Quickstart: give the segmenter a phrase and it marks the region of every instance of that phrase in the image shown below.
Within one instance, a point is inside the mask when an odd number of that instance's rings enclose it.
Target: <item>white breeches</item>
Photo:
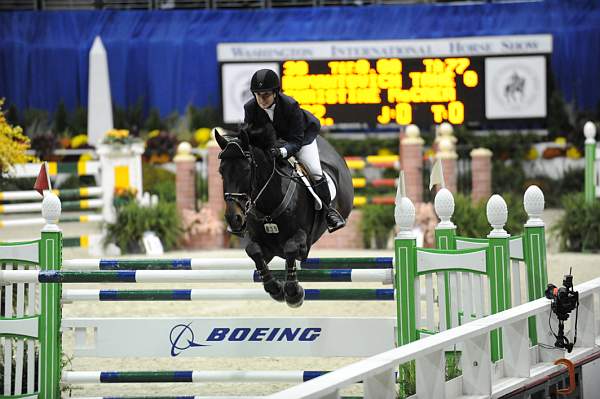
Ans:
[[[296,158],[304,164],[308,171],[313,177],[315,181],[320,180],[323,176],[323,172],[321,167],[320,160],[316,139],[310,143],[301,147],[300,149],[296,154]],[[334,199],[336,194],[336,190],[335,185],[332,179],[328,177],[327,181],[332,200]]]

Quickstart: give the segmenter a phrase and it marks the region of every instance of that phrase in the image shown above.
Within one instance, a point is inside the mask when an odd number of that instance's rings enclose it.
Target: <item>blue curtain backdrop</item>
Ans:
[[[88,52],[95,36],[101,36],[108,53],[113,101],[118,106],[132,105],[142,96],[146,106],[158,107],[163,116],[175,110],[183,112],[188,104],[199,106],[220,106],[219,73],[216,57],[216,45],[220,42],[243,42],[408,39],[495,35],[552,33],[554,40],[552,63],[554,80],[567,100],[586,110],[597,106],[600,96],[600,2],[552,0],[528,3],[492,3],[469,5],[424,5],[308,8],[251,10],[124,11],[0,12],[0,96],[21,109],[32,107],[54,111],[62,99],[70,110],[78,104],[87,106],[88,66]]]

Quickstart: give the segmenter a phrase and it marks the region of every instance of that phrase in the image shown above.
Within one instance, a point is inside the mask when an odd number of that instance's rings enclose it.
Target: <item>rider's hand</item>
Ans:
[[[270,157],[273,159],[279,159],[283,158],[283,154],[280,148],[276,147],[274,147],[269,150]]]

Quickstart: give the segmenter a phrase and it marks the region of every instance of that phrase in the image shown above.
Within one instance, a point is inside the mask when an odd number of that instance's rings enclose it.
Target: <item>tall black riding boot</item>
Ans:
[[[345,226],[346,222],[339,212],[331,205],[331,196],[328,185],[327,180],[324,175],[319,181],[317,181],[313,187],[314,190],[321,200],[325,211],[325,215],[328,231],[331,233]]]

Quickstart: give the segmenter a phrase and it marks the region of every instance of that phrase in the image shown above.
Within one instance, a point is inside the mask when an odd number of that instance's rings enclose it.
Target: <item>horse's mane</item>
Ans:
[[[240,129],[240,134],[247,134],[248,136],[250,145],[258,148],[265,152],[274,147],[276,144],[277,139],[275,130],[271,124],[270,124],[265,127],[254,129],[250,126]]]

